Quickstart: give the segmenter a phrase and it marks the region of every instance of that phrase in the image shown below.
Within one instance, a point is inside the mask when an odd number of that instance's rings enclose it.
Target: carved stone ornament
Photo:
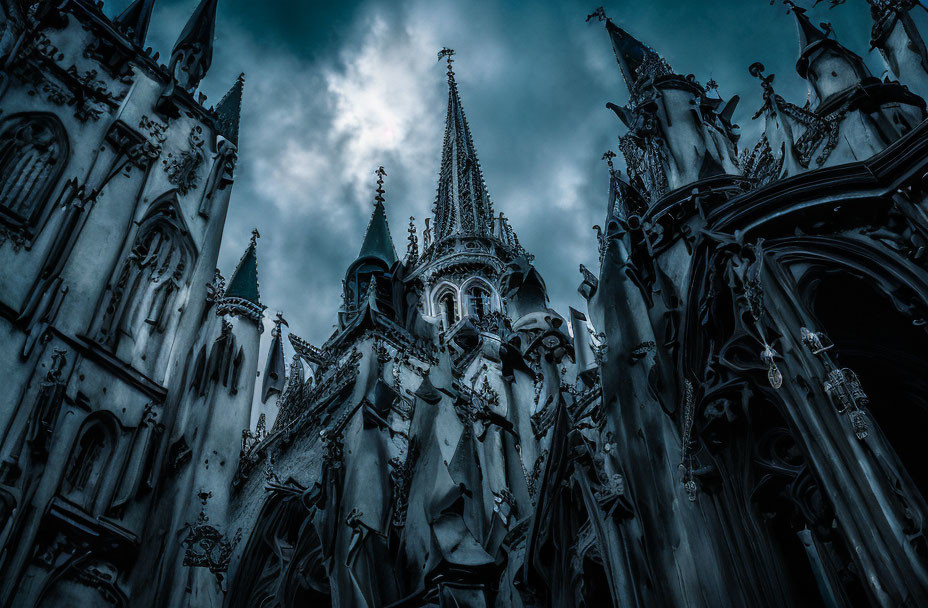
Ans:
[[[190,191],[197,188],[197,170],[206,158],[203,149],[205,141],[201,125],[195,125],[191,130],[188,136],[188,148],[176,153],[169,153],[166,158],[162,161],[170,183],[176,186],[181,194],[186,194]]]
[[[188,534],[183,541],[185,548],[183,565],[187,566],[208,568],[221,583],[223,579],[223,574],[227,572],[234,551],[243,536],[240,527],[232,538],[228,538],[217,529],[207,523],[209,519],[206,513],[206,504],[212,492],[202,492],[198,495],[203,506],[196,521],[189,528]]]

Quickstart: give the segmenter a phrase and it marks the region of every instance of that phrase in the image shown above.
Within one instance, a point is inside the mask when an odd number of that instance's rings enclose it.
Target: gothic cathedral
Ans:
[[[800,40],[796,72],[809,83],[810,101],[799,106],[776,94],[773,75],[755,62],[762,135],[745,147],[732,120],[739,97],[722,100],[716,84],[678,73],[662,56],[596,9],[586,20],[604,26],[630,97],[626,105],[607,104],[624,127],[617,143],[625,172],[605,153],[605,214],[588,246],[599,253],[599,270],[580,267],[579,290],[587,310],[554,311],[532,255],[490,197],[455,77],[453,51],[443,48],[448,97],[436,198],[423,227],[411,220],[402,258],[389,229],[384,167],[379,168],[369,224],[346,271],[335,333],[319,346],[297,336],[279,313],[272,323],[270,352],[258,352],[267,310],[260,296],[257,230],[227,280],[216,267],[237,164],[244,77],[213,107],[198,90],[211,65],[217,0],[200,0],[164,65],[145,43],[155,0],[136,0],[114,19],[94,0],[0,2],[0,607],[518,607],[928,606],[928,471],[919,437],[928,424],[928,51],[912,16],[918,0],[870,0],[873,45],[886,61],[887,76],[877,79],[859,56],[790,1]]]

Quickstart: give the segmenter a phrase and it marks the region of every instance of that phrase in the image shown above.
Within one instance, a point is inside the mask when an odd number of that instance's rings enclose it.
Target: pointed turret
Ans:
[[[261,396],[262,403],[266,403],[269,397],[274,394],[280,395],[283,391],[287,380],[287,370],[284,356],[281,325],[288,325],[279,311],[275,320],[275,326],[272,332],[272,340],[269,350],[264,372]]]
[[[114,19],[114,24],[125,33],[128,39],[140,47],[144,45],[146,39],[155,0],[134,0],[119,16]]]
[[[843,46],[830,36],[832,32],[830,25],[822,24],[826,31],[812,24],[804,9],[788,1],[790,11],[796,18],[800,52],[796,67],[797,73],[809,81],[819,100],[824,100],[834,94],[848,89],[871,75],[861,57]]]
[[[629,130],[620,140],[620,150],[625,157],[629,181],[652,203],[673,190],[698,181],[715,180],[726,175],[739,175],[736,157],[737,127],[730,122],[737,101],[734,97],[726,105],[717,93],[718,84],[710,80],[710,90],[717,92],[715,97],[708,97],[708,90],[693,77],[676,73],[658,53],[607,18],[603,10],[597,9],[588,19],[596,18],[605,23],[617,62],[629,91],[629,102],[623,106],[607,104]]]
[[[376,258],[383,261],[389,268],[399,259],[389,230],[384,204],[383,176],[387,175],[382,166],[378,170],[378,186],[374,209],[366,231],[358,259]]]
[[[238,145],[238,139],[241,107],[245,78],[243,73],[241,73],[234,84],[215,107],[218,133],[237,147]]]
[[[387,174],[381,166],[376,172],[378,178],[374,209],[366,231],[358,257],[349,267],[344,281],[345,289],[344,297],[347,310],[355,310],[359,305],[361,300],[367,296],[374,277],[384,274],[397,262],[398,256],[389,230],[384,203],[383,177]]]
[[[398,258],[392,238],[390,234],[384,206],[378,203],[375,207],[370,220],[358,258],[374,258],[384,261],[389,268]]]
[[[437,196],[435,207],[435,224],[434,243],[455,235],[466,236],[484,236],[490,233],[493,213],[492,206],[484,181],[471,134],[463,109],[452,66],[453,50],[445,48],[439,54],[439,59],[446,58],[448,63],[448,105]]]
[[[670,68],[657,52],[637,39],[620,27],[614,24],[610,19],[606,19],[606,28],[609,34],[617,61],[621,70],[629,92],[633,94],[636,83],[643,77],[647,76],[651,77],[671,72]]]
[[[218,302],[217,314],[240,314],[260,323],[265,307],[260,302],[257,268],[256,242],[260,235],[257,230],[253,230],[250,243],[234,272],[228,282],[223,298]]]
[[[871,33],[871,47],[878,49],[887,67],[896,78],[911,91],[928,100],[928,48],[915,20],[911,14],[912,9],[920,5],[917,0],[869,0],[873,22]]]
[[[795,17],[797,24],[799,44],[800,63],[807,53],[813,51],[815,46],[819,45],[823,41],[827,39],[827,34],[814,25],[813,25],[808,17],[804,8],[789,3],[790,7],[790,11]],[[802,66],[797,62],[797,69],[801,76],[805,77],[804,71],[807,67],[807,64]]]
[[[193,91],[199,84],[211,65],[216,14],[218,0],[201,0],[182,31],[172,50],[170,70],[178,84],[187,91]]]

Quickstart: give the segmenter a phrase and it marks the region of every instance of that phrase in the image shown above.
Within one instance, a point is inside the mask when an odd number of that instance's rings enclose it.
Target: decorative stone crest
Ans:
[[[213,526],[208,524],[209,519],[206,513],[206,504],[212,493],[201,491],[198,495],[203,505],[196,521],[189,526],[189,531],[183,542],[185,549],[183,565],[187,566],[208,568],[216,577],[219,582],[223,581],[223,576],[227,571],[232,555],[242,536],[240,527],[231,539],[228,538]]]
[[[214,276],[212,282],[206,284],[206,301],[212,304],[216,303],[223,298],[225,290],[226,283],[224,278],[217,267],[214,272]]]
[[[170,183],[176,186],[181,194],[186,194],[197,187],[197,170],[206,158],[203,149],[205,141],[201,125],[195,125],[191,130],[188,136],[188,148],[177,153],[169,153],[166,158],[162,161]]]
[[[418,455],[417,444],[412,442],[404,460],[399,456],[394,457],[389,460],[389,464],[392,469],[390,473],[393,491],[393,507],[392,526],[399,528],[405,527],[408,504],[408,496],[414,470]]]

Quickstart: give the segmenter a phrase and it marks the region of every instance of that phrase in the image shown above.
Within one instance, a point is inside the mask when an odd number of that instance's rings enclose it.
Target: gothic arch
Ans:
[[[851,275],[868,282],[887,299],[900,314],[907,315],[914,321],[923,316],[928,317],[928,274],[899,254],[875,242],[871,244],[858,239],[829,236],[790,236],[763,241],[762,248],[766,267],[783,270],[782,279],[791,283],[790,287],[800,289],[794,305],[801,306],[805,314],[815,317],[812,292],[816,279],[832,271]],[[693,272],[686,298],[686,308],[683,313],[681,351],[683,369],[687,376],[698,377],[698,373],[712,357],[719,354],[719,344],[712,344],[706,340],[705,324],[710,321],[715,327],[714,335],[736,335],[737,316],[731,294],[720,288],[728,279],[723,271],[733,248],[724,244],[711,253],[705,243],[695,252],[692,263]],[[767,273],[762,282],[776,280]],[[706,293],[715,293],[707,304]]]
[[[928,548],[922,540],[928,480],[923,473],[921,440],[912,430],[928,423],[928,401],[923,396],[928,385],[910,366],[923,370],[928,339],[921,324],[928,316],[928,274],[900,250],[867,236],[801,235],[771,237],[753,249],[731,241],[710,249],[704,242],[693,259],[693,276],[687,299],[681,357],[686,377],[698,379],[696,419],[703,422],[698,436],[706,438],[705,420],[711,417],[725,424],[719,394],[742,386],[780,412],[809,467],[810,482],[825,489],[836,517],[843,525],[841,542],[855,547],[862,535],[872,535],[887,547],[894,546],[898,525],[908,530],[907,541],[898,546],[909,555],[924,554]],[[862,406],[869,430],[865,440],[851,432],[849,418],[828,395],[826,369],[799,339],[801,326],[834,338],[835,346],[827,355],[837,369],[850,368],[870,402]],[[851,523],[850,514],[862,504],[846,482],[866,469],[875,495],[890,497],[871,508],[888,515],[867,531]],[[734,267],[749,259],[761,259],[758,289],[764,296],[761,302],[766,308],[757,324],[746,308],[747,291],[726,288],[733,278],[738,283]],[[775,361],[782,367],[782,386],[778,388],[767,382],[768,367],[761,357],[762,338],[749,328],[762,325],[768,342],[778,351]],[[810,364],[816,371],[806,380],[799,370]],[[878,333],[865,325],[879,318]],[[749,408],[753,420],[762,408]]]
[[[797,237],[776,242],[771,253],[776,263],[793,272],[797,293],[798,303],[835,344],[836,357],[839,364],[854,370],[870,398],[869,413],[923,498],[928,498],[928,476],[924,471],[921,441],[910,430],[928,422],[928,380],[924,379],[923,369],[928,368],[928,335],[924,323],[928,315],[928,275],[905,258],[881,246],[867,246],[855,240],[830,237]],[[879,319],[879,325],[872,323],[871,319]]]
[[[439,316],[442,320],[445,330],[450,329],[462,315],[460,301],[460,288],[449,281],[443,281],[432,289],[431,307],[435,315]]]
[[[230,608],[258,606],[271,606],[290,607],[316,605],[326,605],[331,602],[328,578],[323,559],[323,546],[312,521],[313,513],[306,505],[302,488],[288,486],[273,490],[261,509],[239,563],[229,592]]]
[[[59,488],[60,494],[89,513],[94,514],[100,492],[114,461],[118,447],[120,425],[113,413],[101,411],[89,415],[82,424],[75,437]]]
[[[497,291],[490,282],[482,277],[472,277],[464,283],[460,289],[461,308],[464,313],[476,318],[479,318],[488,313],[500,310],[500,303]],[[479,290],[483,292],[482,303],[475,300],[475,290]]]
[[[23,113],[12,115],[0,121],[0,218],[17,227],[31,229],[39,223],[48,205],[48,201],[66,166],[69,156],[69,143],[65,129],[57,117],[48,113]]]
[[[365,256],[354,261],[345,274],[345,298],[350,308],[357,308],[366,296],[372,284],[376,285],[377,278],[390,270],[389,266],[381,259],[375,256]]]
[[[176,195],[172,192],[155,201],[130,237],[116,275],[111,282],[96,333],[96,340],[119,354],[121,339],[127,336],[134,345],[131,351],[122,353],[130,361],[142,352],[149,361],[157,360],[163,339],[177,319],[170,312],[175,309],[187,290],[197,259],[197,251],[176,200]]]

